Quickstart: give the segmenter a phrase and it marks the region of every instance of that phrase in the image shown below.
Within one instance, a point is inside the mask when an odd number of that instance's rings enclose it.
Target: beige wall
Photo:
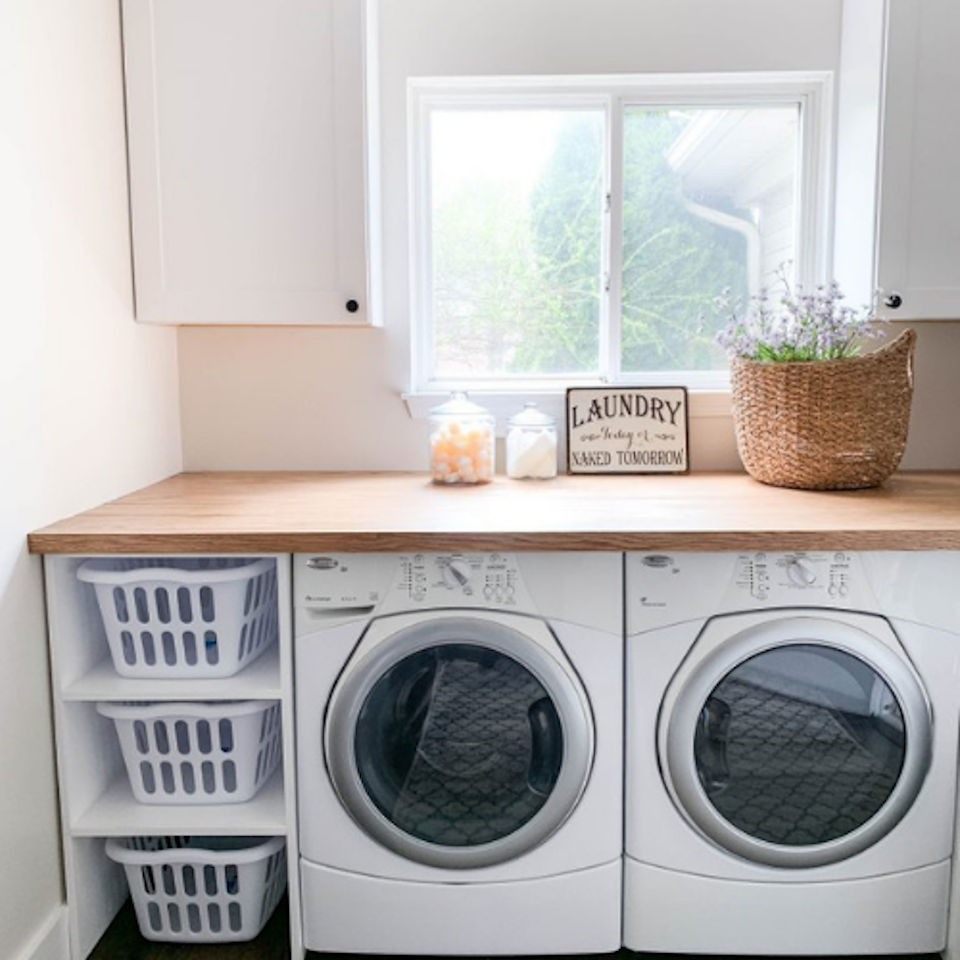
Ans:
[[[138,327],[132,321],[119,30],[117,0],[14,0],[0,4],[0,324],[3,332],[0,360],[0,642],[3,653],[0,683],[0,958],[24,958],[55,920],[62,897],[40,560],[25,553],[27,531],[180,469],[180,454],[175,333]]]
[[[914,326],[918,334],[915,362],[915,389],[907,448],[902,465],[903,469],[960,469],[960,321],[932,321],[905,325],[890,323],[888,333],[894,335],[904,326]]]
[[[426,469],[426,422],[410,420],[398,395],[405,388],[403,358],[386,331],[234,330],[180,329],[180,369],[183,416],[184,461],[186,469],[310,469],[331,470]],[[960,321],[936,321],[910,324],[917,330],[916,385],[904,469],[960,469],[960,374]],[[691,421],[691,459],[693,470],[740,470],[730,416],[695,416]],[[890,324],[890,332],[895,334],[901,325]]]
[[[366,469],[424,469],[427,425],[409,418],[399,395],[409,387],[409,344],[407,336],[406,78],[420,75],[706,71],[786,69],[835,69],[838,64],[841,0],[669,0],[595,0],[570,4],[547,0],[380,0],[383,183],[385,328],[378,330],[296,329],[180,329],[179,336],[185,465],[190,469],[265,468]],[[732,469],[738,466],[729,417],[696,417],[691,425],[692,466],[696,469]]]

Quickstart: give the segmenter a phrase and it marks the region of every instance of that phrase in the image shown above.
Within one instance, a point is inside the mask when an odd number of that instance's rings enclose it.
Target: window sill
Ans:
[[[489,410],[497,419],[497,435],[503,435],[507,420],[522,409],[525,403],[535,402],[539,409],[555,418],[561,427],[565,420],[565,389],[535,391],[479,390],[468,391],[470,399]],[[694,420],[717,418],[729,418],[731,414],[730,390],[704,390],[690,389],[688,393],[689,409],[689,419]],[[427,419],[431,410],[449,398],[449,391],[416,391],[400,394],[411,419],[420,420]]]

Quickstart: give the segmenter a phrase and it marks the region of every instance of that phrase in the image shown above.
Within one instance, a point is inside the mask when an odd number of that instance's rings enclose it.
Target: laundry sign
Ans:
[[[628,473],[682,473],[688,470],[688,424],[686,387],[568,388],[566,398],[568,472],[573,474]]]

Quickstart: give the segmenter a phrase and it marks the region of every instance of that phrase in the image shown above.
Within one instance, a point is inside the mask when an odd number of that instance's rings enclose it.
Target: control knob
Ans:
[[[808,565],[797,559],[788,561],[787,568],[787,574],[790,581],[797,586],[802,587],[810,586],[815,583],[817,578],[815,573]]]
[[[468,562],[459,558],[454,558],[445,562],[442,569],[442,576],[444,581],[447,586],[454,589],[461,588],[465,588],[469,585],[471,574],[470,566]]]

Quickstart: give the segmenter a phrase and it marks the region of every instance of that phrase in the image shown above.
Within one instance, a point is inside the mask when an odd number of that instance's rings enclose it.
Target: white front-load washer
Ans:
[[[512,954],[598,952],[618,949],[621,937],[622,819],[622,555],[617,553],[514,554],[488,553],[376,555],[368,554],[300,555],[295,558],[295,657],[298,799],[304,943],[318,951],[406,954]]]
[[[945,948],[954,828],[960,670],[960,554],[810,552],[802,553],[627,555],[627,690],[624,942],[634,950],[674,953],[834,955],[936,952]]]

